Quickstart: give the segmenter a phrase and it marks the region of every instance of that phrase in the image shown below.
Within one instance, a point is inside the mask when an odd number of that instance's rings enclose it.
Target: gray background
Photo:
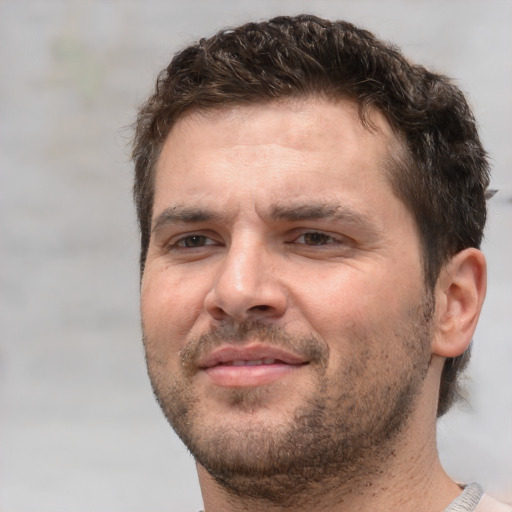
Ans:
[[[474,359],[470,371],[471,406],[450,413],[439,425],[439,446],[449,474],[462,481],[477,480],[494,493],[512,501],[512,235],[511,108],[512,60],[512,1],[343,1],[257,0],[235,1],[40,1],[0,0],[0,331],[0,510],[5,511],[195,511],[201,503],[193,462],[169,428],[153,400],[144,368],[138,320],[137,232],[130,194],[131,174],[127,145],[136,108],[151,88],[156,75],[176,49],[219,28],[277,14],[306,12],[354,21],[399,44],[407,55],[451,76],[467,92],[480,123],[483,140],[494,161],[493,186],[501,190],[491,204],[489,228],[484,246],[490,265],[488,298],[475,339]]]

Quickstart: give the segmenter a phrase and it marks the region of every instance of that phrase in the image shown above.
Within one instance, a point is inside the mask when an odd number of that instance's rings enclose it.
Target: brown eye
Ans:
[[[309,245],[322,245],[327,244],[333,241],[332,237],[323,233],[317,232],[309,232],[302,235],[299,239],[302,238],[304,244]]]
[[[183,238],[177,242],[177,245],[181,247],[190,247],[188,248],[201,247],[207,245],[208,241],[207,237],[203,235],[192,235]]]

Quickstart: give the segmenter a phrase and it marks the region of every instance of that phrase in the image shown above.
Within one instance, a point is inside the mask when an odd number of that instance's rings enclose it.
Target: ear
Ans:
[[[461,354],[468,348],[474,333],[485,296],[487,279],[485,258],[482,252],[474,248],[468,248],[456,254],[441,270],[436,286],[436,334],[433,341],[432,353],[445,357],[455,357]]]

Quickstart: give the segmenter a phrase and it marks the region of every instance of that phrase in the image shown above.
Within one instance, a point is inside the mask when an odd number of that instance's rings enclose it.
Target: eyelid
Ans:
[[[332,236],[321,232],[313,232],[309,231],[302,234],[293,241],[296,243],[304,243],[306,245],[325,245],[335,243],[338,241]],[[319,236],[324,237],[328,240],[322,243],[314,243],[308,244],[305,239],[304,240],[303,242],[298,242],[301,238],[305,238],[308,235],[321,235]]]
[[[177,240],[173,245],[173,247],[177,247],[190,249],[203,247],[213,245],[217,245],[212,239],[203,235],[188,235],[190,236],[183,237]],[[195,238],[199,238],[204,239],[204,243],[200,245],[187,245],[185,242],[190,239],[190,240]]]
[[[352,239],[348,236],[319,229],[309,228],[303,228],[296,230],[292,240],[291,238],[291,243],[298,243],[309,247],[313,247],[317,245],[321,246],[339,244],[348,244],[352,242]],[[323,244],[307,244],[303,242],[297,242],[298,239],[309,234],[317,234],[331,239],[330,241]]]
[[[178,234],[171,237],[169,241],[164,245],[170,250],[187,250],[200,249],[205,247],[218,246],[222,245],[222,243],[219,236],[214,233],[207,231],[197,230]],[[204,237],[206,240],[206,244],[195,247],[193,246],[187,246],[181,243],[188,239],[192,238],[195,237]]]

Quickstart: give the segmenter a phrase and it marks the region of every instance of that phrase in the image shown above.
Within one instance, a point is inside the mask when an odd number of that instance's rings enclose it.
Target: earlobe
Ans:
[[[433,343],[432,352],[442,357],[455,357],[463,353],[469,346],[479,317],[486,291],[486,263],[484,255],[480,250],[473,248],[468,248],[454,255],[451,259],[441,270],[436,287],[436,333]]]

